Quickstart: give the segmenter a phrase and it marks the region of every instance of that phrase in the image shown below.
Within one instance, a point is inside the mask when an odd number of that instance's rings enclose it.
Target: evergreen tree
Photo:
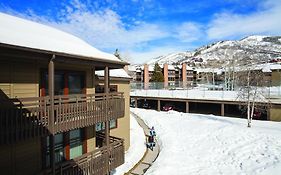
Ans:
[[[164,76],[162,72],[162,70],[158,63],[155,63],[154,70],[152,75],[151,82],[164,82]]]

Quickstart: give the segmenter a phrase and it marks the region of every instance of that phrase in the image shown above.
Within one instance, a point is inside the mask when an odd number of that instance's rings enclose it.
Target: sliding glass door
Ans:
[[[54,86],[55,91],[55,95],[66,95],[77,94],[81,94],[85,93],[85,86],[86,88],[85,79],[85,74],[84,72],[70,71],[66,71],[58,70],[60,71],[55,71],[55,88]],[[40,88],[40,96],[47,96],[48,94],[48,75],[47,71],[42,71],[41,75]]]

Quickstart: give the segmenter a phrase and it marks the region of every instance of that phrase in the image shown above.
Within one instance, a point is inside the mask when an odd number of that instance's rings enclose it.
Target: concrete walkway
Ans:
[[[143,175],[153,163],[157,158],[160,152],[160,149],[157,141],[155,138],[156,145],[153,150],[147,148],[147,149],[144,155],[140,161],[127,173],[125,174],[128,175]],[[150,130],[149,127],[144,123],[145,122],[141,119],[135,114],[131,112],[131,115],[134,116],[139,124],[143,129],[147,139]],[[156,133],[157,135],[157,130]]]

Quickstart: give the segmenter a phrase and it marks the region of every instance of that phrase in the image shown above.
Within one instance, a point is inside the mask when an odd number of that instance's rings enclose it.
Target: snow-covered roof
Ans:
[[[111,69],[109,72],[110,77],[126,78],[131,78],[124,69]],[[95,71],[95,74],[99,76],[102,76],[103,78],[104,74],[104,70],[98,70],[100,71]]]
[[[260,64],[248,66],[242,66],[237,69],[237,71],[244,71],[249,69],[252,70],[261,70],[263,72],[272,72],[272,70],[281,70],[281,64],[277,63],[263,63],[265,64]]]
[[[196,68],[198,69],[194,69],[199,73],[200,72],[206,73],[210,73],[215,72],[213,73],[221,74],[223,71],[223,69],[215,68]]]
[[[154,65],[147,65],[148,69],[148,71],[154,71]],[[141,68],[139,69],[144,70],[145,65],[144,67],[144,65],[139,67]]]
[[[136,66],[132,65],[128,65],[128,71],[135,72],[136,70]]]
[[[186,70],[193,70],[193,68],[189,66],[186,66]]]
[[[281,70],[281,64],[279,63],[267,63],[267,64],[270,68],[270,70]]]
[[[175,70],[175,67],[172,65],[168,65],[168,70]]]
[[[176,65],[175,68],[178,69],[182,69],[182,65]]]
[[[154,66],[150,65],[148,67],[148,71],[152,72],[153,70],[154,72]]]
[[[84,41],[75,36],[49,26],[44,25],[17,17],[2,13],[0,13],[0,22],[1,26],[0,31],[0,43],[5,44],[24,47],[46,51],[50,51],[58,53],[67,54],[85,57],[96,59],[100,59],[110,61],[123,62],[112,54],[105,53],[93,47]]]

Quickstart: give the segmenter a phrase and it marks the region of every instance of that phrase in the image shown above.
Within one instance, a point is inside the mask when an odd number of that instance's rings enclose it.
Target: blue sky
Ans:
[[[174,52],[192,50],[203,45],[220,40],[225,40],[238,39],[250,35],[281,35],[281,0],[157,0],[79,0],[0,0],[0,11],[49,25],[71,33],[83,39],[95,47],[103,51],[113,53],[117,47],[122,56],[133,63],[142,63],[152,58]]]

